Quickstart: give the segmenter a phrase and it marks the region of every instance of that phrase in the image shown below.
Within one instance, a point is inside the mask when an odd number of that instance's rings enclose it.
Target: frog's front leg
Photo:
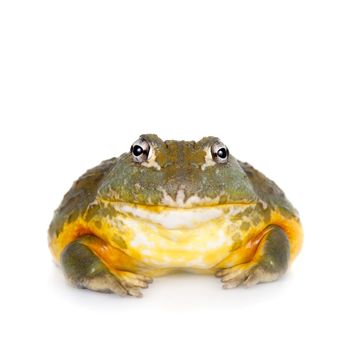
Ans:
[[[80,288],[84,288],[100,292],[115,293],[119,295],[125,295],[127,294],[138,297],[143,296],[139,288],[147,288],[148,284],[152,282],[152,278],[131,271],[138,270],[134,261],[124,253],[115,248],[111,247],[105,242],[96,236],[90,235],[86,235],[75,240],[66,246],[61,255],[61,263],[65,276],[70,283]],[[101,255],[109,256],[108,263],[101,257]]]
[[[290,247],[289,240],[283,229],[275,225],[271,225],[266,228],[262,234],[262,238],[251,261],[231,267],[226,268],[219,270],[216,274],[217,277],[221,277],[224,289],[228,289],[236,287],[240,285],[251,286],[261,282],[268,282],[276,280],[285,273],[288,267],[290,256]]]

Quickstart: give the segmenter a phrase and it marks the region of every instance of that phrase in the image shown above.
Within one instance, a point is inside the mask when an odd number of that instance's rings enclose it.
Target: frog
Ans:
[[[163,140],[155,134],[142,134],[131,146],[129,151],[105,161],[87,171],[75,181],[54,213],[48,232],[49,247],[55,261],[61,268],[68,283],[75,287],[102,292],[141,297],[143,289],[148,287],[154,278],[178,271],[216,276],[220,278],[224,289],[231,289],[240,286],[250,287],[259,283],[276,281],[285,274],[302,248],[303,232],[298,212],[275,183],[249,164],[235,158],[224,143],[217,137],[209,136],[197,141]]]

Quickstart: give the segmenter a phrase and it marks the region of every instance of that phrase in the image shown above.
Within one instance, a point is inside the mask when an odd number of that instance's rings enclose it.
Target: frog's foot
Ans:
[[[288,267],[290,252],[290,247],[288,238],[285,233],[280,227],[271,225],[266,229],[266,233],[263,237],[253,258],[252,261],[242,264],[220,270],[216,273],[216,277],[221,277],[221,281],[223,282],[223,288],[228,289],[234,288],[240,285],[243,285],[248,287],[263,282],[268,282],[276,280],[285,273]]]
[[[108,267],[94,251],[92,243],[99,244],[101,240],[93,236],[83,236],[67,245],[63,251],[61,257],[61,263],[65,276],[70,283],[80,288],[84,288],[100,292],[113,293],[123,296],[127,294],[138,297],[143,296],[139,288],[147,288],[148,284],[152,282],[152,278],[139,274],[128,271],[124,271],[120,269],[116,270]]]
[[[112,273],[115,277],[127,292],[127,294],[138,297],[142,297],[142,292],[141,294],[140,288],[148,288],[148,284],[153,282],[153,279],[151,277],[127,271],[117,271]]]
[[[246,263],[248,264],[243,264],[233,267],[221,270],[216,275],[217,277],[221,277],[221,281],[223,282],[223,289],[231,289],[241,285],[248,287],[262,282],[268,282],[273,281],[279,278],[280,274],[267,271],[257,264]]]

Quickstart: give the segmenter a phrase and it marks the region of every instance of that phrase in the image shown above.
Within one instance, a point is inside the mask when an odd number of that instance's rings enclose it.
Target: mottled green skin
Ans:
[[[276,185],[276,183],[269,179],[264,175],[249,164],[245,162],[237,161],[247,176],[258,198],[260,198],[269,208],[274,210],[277,209],[286,217],[293,217],[298,216],[298,212],[296,210],[288,200],[285,195],[283,191]]]
[[[209,166],[202,170],[202,166],[205,162],[206,149],[219,139],[212,137],[207,137],[198,142],[172,141],[163,141],[154,135],[143,135],[153,146],[156,160],[162,170],[151,167],[146,167],[134,162],[128,152],[120,157],[103,182],[99,190],[100,196],[111,201],[118,200],[133,203],[152,205],[160,205],[165,192],[175,201],[178,189],[184,189],[185,200],[194,195],[203,198],[217,198],[217,203],[240,202],[251,202],[256,201],[257,197],[245,173],[235,159],[231,156],[227,164],[221,164],[217,166]]]
[[[192,196],[198,196],[202,202],[192,205],[209,205],[235,203],[241,202],[248,203],[257,203],[255,213],[244,213],[254,221],[254,214],[257,222],[263,216],[268,223],[270,210],[278,208],[286,217],[297,216],[297,213],[278,186],[248,164],[238,161],[230,154],[227,164],[219,164],[203,167],[206,162],[206,153],[212,144],[219,139],[212,137],[206,137],[198,142],[174,141],[163,141],[155,135],[141,135],[153,146],[156,161],[160,168],[146,167],[133,161],[131,152],[122,154],[119,158],[114,158],[104,161],[98,166],[89,170],[76,181],[65,196],[60,206],[56,211],[49,229],[49,237],[53,238],[58,236],[65,222],[72,222],[79,216],[85,216],[86,220],[91,219],[98,210],[100,217],[109,215],[113,216],[113,206],[93,204],[95,199],[101,198],[107,201],[119,201],[147,205],[168,205],[163,202],[164,192],[175,201],[178,190],[183,190],[185,196],[184,202]]]
[[[66,276],[68,280],[75,281],[78,285],[84,281],[84,279],[88,278],[92,279],[108,273],[108,270],[101,260],[97,258],[95,254],[82,242],[90,238],[89,236],[83,236],[83,237],[72,242],[66,246],[62,253],[61,258],[61,262],[64,267],[63,271],[64,271]]]
[[[65,222],[73,222],[76,218],[85,213],[88,206],[96,198],[99,187],[102,181],[111,168],[116,164],[117,158],[113,158],[102,162],[100,165],[89,170],[76,181],[73,184],[70,190],[65,195],[60,205],[55,212],[55,214],[49,228],[49,238],[53,238],[58,236]]]
[[[264,244],[264,254],[262,258],[259,262],[259,268],[265,272],[276,274],[282,274],[286,271],[288,267],[290,247],[289,241],[286,235],[283,230],[279,227],[275,226],[271,226],[271,230],[268,234]]]

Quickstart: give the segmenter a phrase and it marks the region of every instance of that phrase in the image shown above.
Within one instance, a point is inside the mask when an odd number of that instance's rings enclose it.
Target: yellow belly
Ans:
[[[113,243],[113,236],[116,244],[121,238],[126,246],[124,250],[128,255],[144,262],[149,266],[156,268],[209,269],[213,267],[228,256],[233,247],[238,246],[243,240],[242,233],[240,229],[241,221],[233,218],[239,213],[246,209],[248,205],[226,205],[188,209],[158,208],[150,208],[133,205],[116,204],[115,208],[118,213],[115,217],[106,221],[112,242]]]
[[[209,272],[214,268],[231,266],[249,261],[261,239],[261,232],[270,224],[278,225],[284,229],[290,241],[291,247],[291,261],[298,253],[302,243],[302,233],[299,218],[286,218],[278,211],[272,211],[268,222],[264,220],[263,216],[256,222],[246,213],[255,208],[255,204],[230,204],[186,209],[137,205],[122,203],[109,203],[113,208],[113,215],[102,215],[103,211],[87,221],[81,216],[71,223],[67,223],[58,237],[50,242],[50,248],[57,262],[59,262],[61,253],[65,246],[80,236],[86,234],[93,234],[102,239],[111,249],[102,246],[96,249],[98,255],[107,263],[112,266],[117,258],[118,251],[123,251],[125,255],[155,271],[179,269]],[[249,228],[245,227],[250,222]]]

